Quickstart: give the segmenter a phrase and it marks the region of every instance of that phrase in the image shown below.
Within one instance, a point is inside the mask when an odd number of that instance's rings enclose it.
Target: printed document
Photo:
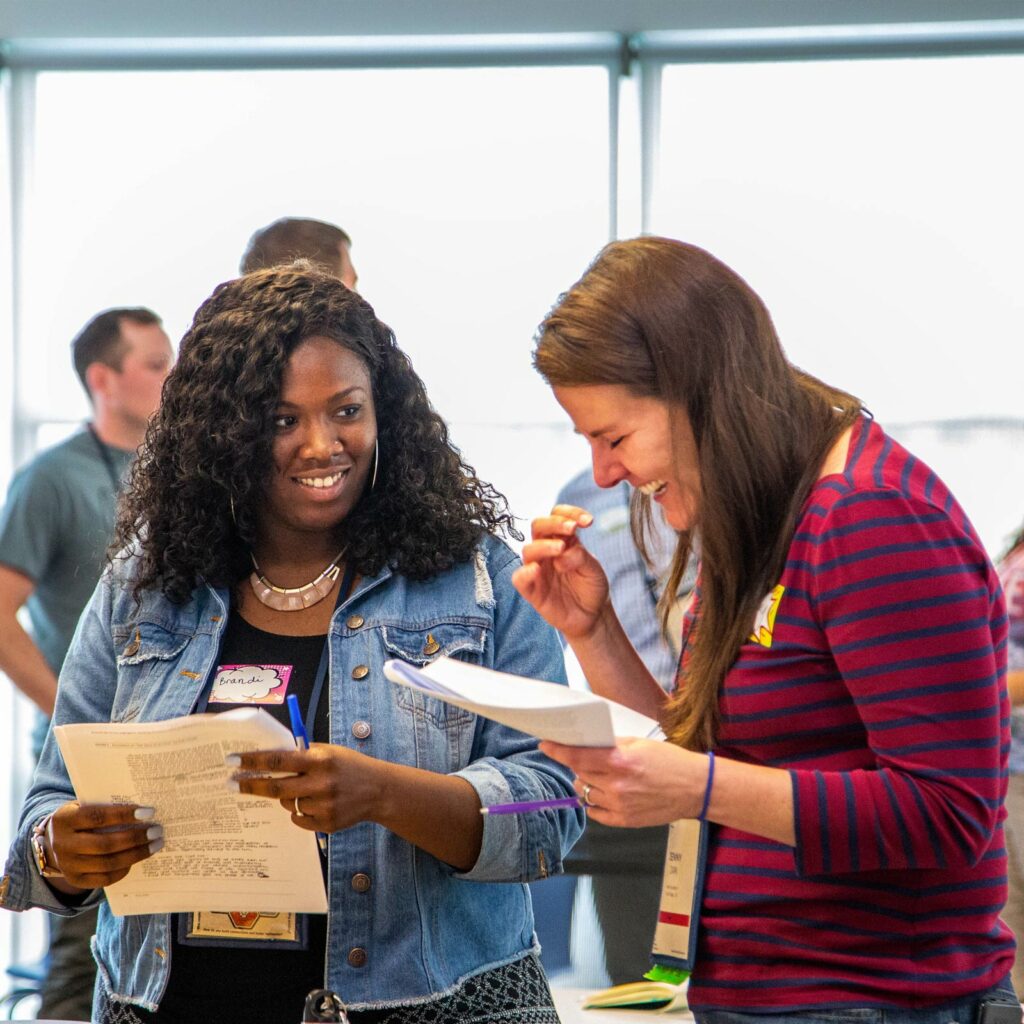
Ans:
[[[230,792],[226,783],[236,770],[225,765],[226,754],[271,749],[294,749],[295,741],[289,730],[260,708],[240,708],[217,714],[199,714],[153,723],[88,723],[58,726],[54,731],[80,803],[132,803],[155,808],[153,823],[164,826],[164,846],[155,855],[133,866],[125,878],[104,890],[112,911],[117,915],[201,911],[299,912],[326,913],[327,904],[315,832],[298,829],[278,801]]]
[[[620,704],[586,691],[573,690],[565,686],[492,670],[446,657],[441,657],[421,668],[395,659],[384,663],[384,675],[393,682],[542,739],[575,746],[609,747],[614,745],[616,737],[664,738],[656,721]]]

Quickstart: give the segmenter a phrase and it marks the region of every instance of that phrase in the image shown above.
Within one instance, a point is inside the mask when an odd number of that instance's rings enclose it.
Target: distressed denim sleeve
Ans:
[[[562,872],[562,861],[583,831],[584,810],[568,808],[515,815],[485,816],[481,852],[473,869],[457,876],[477,881],[527,881]],[[473,784],[483,805],[574,796],[571,770],[539,753],[537,739],[483,718],[478,721],[473,762],[456,774]],[[493,647],[485,664],[496,670],[566,685],[564,661],[557,634],[514,589],[510,577],[520,561],[503,548],[497,558],[498,566],[487,566],[493,593]]]
[[[30,842],[32,825],[76,797],[53,733],[54,726],[74,722],[108,722],[116,683],[116,662],[110,627],[113,583],[108,572],[100,581],[80,620],[59,677],[58,695],[52,722],[29,790],[22,807],[17,832],[9,852],[0,886],[0,905],[7,909],[18,911],[38,906],[58,915],[69,916],[98,903],[102,897],[102,890],[97,890],[73,907],[67,906],[36,870]]]

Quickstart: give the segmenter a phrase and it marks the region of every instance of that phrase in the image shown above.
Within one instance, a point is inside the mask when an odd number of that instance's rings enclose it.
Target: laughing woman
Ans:
[[[546,619],[566,634],[594,690],[660,718],[673,743],[626,739],[610,750],[542,746],[578,772],[577,787],[596,821],[635,827],[698,817],[711,821],[705,895],[688,998],[699,1024],[795,1024],[803,1022],[926,1024],[1022,1019],[1009,978],[1015,940],[998,915],[1006,899],[1007,860],[1003,832],[1009,709],[1006,688],[1007,616],[996,573],[964,512],[936,474],[884,432],[852,396],[811,377],[787,362],[766,307],[744,280],[706,251],[668,238],[641,238],[609,245],[543,321],[534,362],[591,448],[595,481],[606,488],[628,480],[680,535],[670,595],[685,567],[691,544],[699,541],[700,568],[695,600],[686,620],[678,691],[666,697],[631,647],[613,611],[604,574],[576,536],[593,521],[584,509],[564,505],[537,519],[514,582]]]
[[[563,682],[562,655],[555,635],[511,586],[518,559],[493,533],[512,526],[502,498],[461,462],[411,366],[366,302],[332,278],[298,265],[252,274],[220,286],[195,315],[120,513],[116,557],[89,605],[64,666],[54,722],[153,721],[231,705],[222,700],[231,666],[290,666],[285,680],[312,725],[309,751],[240,756],[241,792],[278,798],[296,827],[327,833],[328,914],[302,920],[286,935],[210,936],[202,915],[159,915],[117,919],[102,905],[95,949],[100,971],[93,1019],[102,1022],[294,1022],[308,992],[326,985],[343,995],[355,1021],[557,1021],[536,953],[528,889],[522,883],[556,870],[581,828],[582,811],[484,818],[481,805],[572,795],[571,775],[523,735],[386,682],[381,665],[391,656],[422,664],[444,654],[507,671]],[[138,823],[133,806],[78,807],[51,734],[27,799],[8,867],[7,907],[39,906],[64,915],[87,906],[163,844],[159,820]],[[249,777],[273,769],[296,773],[290,778]],[[267,708],[287,722],[282,705]]]

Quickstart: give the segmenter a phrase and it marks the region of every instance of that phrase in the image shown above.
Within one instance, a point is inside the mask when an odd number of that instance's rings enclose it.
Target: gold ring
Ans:
[[[584,783],[582,794],[582,801],[585,806],[592,806],[592,802],[590,798],[590,794],[593,787],[591,783]]]
[[[293,800],[294,808],[294,812],[295,816],[301,817],[305,816],[301,810],[299,806],[299,797],[295,797]]]

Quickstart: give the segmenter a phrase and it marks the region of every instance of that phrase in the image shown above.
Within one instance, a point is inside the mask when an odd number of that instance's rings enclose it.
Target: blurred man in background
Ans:
[[[33,753],[38,756],[57,694],[57,677],[81,613],[91,595],[103,567],[105,552],[113,534],[116,503],[122,482],[160,399],[161,387],[173,361],[173,349],[157,315],[146,308],[111,309],[92,318],[72,342],[73,364],[93,407],[92,421],[63,442],[41,453],[14,475],[0,519],[0,668],[40,711],[33,737]],[[96,911],[74,917],[50,919],[49,957],[39,1017],[90,1020],[95,967],[88,943],[94,931]],[[32,633],[23,629],[17,614],[25,607]]]
[[[355,290],[358,278],[350,257],[351,239],[347,233],[334,225],[319,220],[286,217],[258,230],[251,238],[241,260],[240,271],[244,274],[260,269],[288,263],[300,258],[309,260],[336,277],[350,289]]]

